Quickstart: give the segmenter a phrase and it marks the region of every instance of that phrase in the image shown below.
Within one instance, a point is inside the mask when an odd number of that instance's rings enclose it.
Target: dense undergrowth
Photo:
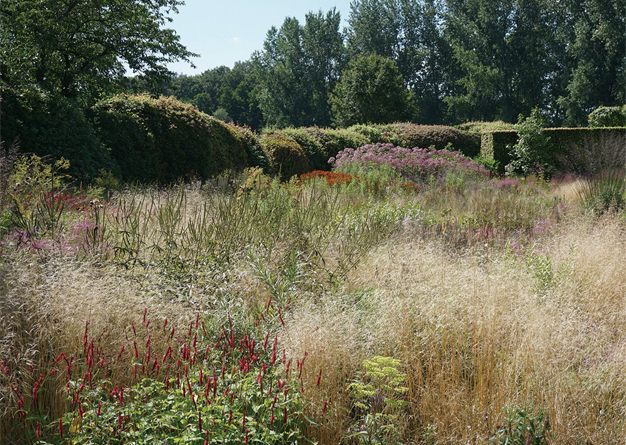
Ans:
[[[568,180],[548,182],[540,178],[489,178],[483,169],[442,151],[428,155],[449,162],[419,163],[419,174],[406,175],[402,159],[416,154],[394,151],[389,165],[371,157],[332,172],[317,171],[283,183],[255,167],[242,173],[227,173],[206,182],[157,187],[137,186],[109,194],[100,189],[76,189],[63,174],[63,164],[48,166],[38,159],[2,158],[0,242],[0,443],[236,443],[409,444],[505,443],[561,444],[622,443],[626,437],[624,361],[626,354],[624,287],[623,189],[597,181]]]

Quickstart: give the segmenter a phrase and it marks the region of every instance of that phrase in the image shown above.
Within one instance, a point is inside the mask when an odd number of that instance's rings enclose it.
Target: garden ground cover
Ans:
[[[3,443],[300,443],[502,443],[518,429],[521,442],[565,444],[622,443],[626,437],[624,290],[626,284],[624,223],[618,208],[593,210],[584,201],[584,181],[547,182],[539,178],[491,178],[458,172],[419,178],[417,187],[408,187],[402,174],[367,164],[281,184],[254,168],[242,174],[227,174],[203,184],[184,184],[163,188],[135,187],[97,199],[84,194],[65,207],[67,190],[46,180],[45,168],[37,184],[13,183],[3,189],[4,230],[0,246],[0,382],[0,435]]]

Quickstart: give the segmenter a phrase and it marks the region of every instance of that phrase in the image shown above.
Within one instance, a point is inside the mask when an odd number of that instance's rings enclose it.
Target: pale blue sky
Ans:
[[[197,69],[192,69],[188,63],[173,63],[168,66],[173,72],[190,75],[199,74],[207,70],[224,65],[232,68],[235,62],[248,60],[254,51],[262,50],[267,31],[273,26],[280,27],[286,17],[296,17],[302,24],[308,11],[325,13],[334,7],[341,15],[343,28],[347,26],[351,0],[318,0],[314,1],[296,0],[278,0],[274,1],[252,0],[185,0],[186,5],[179,7],[179,13],[172,16],[174,21],[166,26],[174,29],[181,36],[181,43],[191,51],[200,54],[199,58],[192,59]]]

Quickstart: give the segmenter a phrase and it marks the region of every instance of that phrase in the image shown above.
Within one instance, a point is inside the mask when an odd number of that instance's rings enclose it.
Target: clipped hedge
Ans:
[[[52,95],[36,88],[16,90],[3,86],[0,90],[2,101],[0,120],[2,127],[1,137],[5,147],[9,147],[15,140],[19,141],[20,152],[32,154],[42,157],[50,157],[56,160],[62,157],[70,161],[70,174],[81,179],[88,180],[98,175],[101,168],[116,173],[117,167],[106,148],[98,139],[91,123],[77,103],[65,97]]]
[[[504,173],[506,165],[508,165],[511,161],[511,157],[509,152],[509,148],[516,144],[518,139],[517,132],[514,130],[501,130],[497,131],[486,131],[481,134],[481,148],[480,152],[484,157],[494,159],[498,164],[498,173]]]
[[[316,132],[314,126],[311,131],[307,128],[299,127],[301,128],[285,128],[279,132],[291,138],[297,142],[303,150],[310,162],[314,170],[328,170],[329,166],[328,161],[329,157],[325,148],[321,141],[315,137]]]
[[[613,135],[626,136],[626,127],[605,127],[603,128],[548,128],[544,129],[545,134],[549,139],[550,152],[553,162],[557,169],[561,168],[561,163],[559,160],[568,156],[568,152],[574,147],[580,144],[584,144],[591,140],[598,140]],[[481,154],[499,162],[499,172],[503,174],[505,166],[511,162],[509,147],[513,146],[517,141],[517,132],[514,130],[505,130],[501,131],[490,131],[481,133]]]
[[[323,132],[327,142],[324,144],[325,150],[329,158],[334,157],[341,151],[347,148],[358,148],[369,143],[368,138],[361,134],[347,129],[324,129]]]
[[[451,127],[443,126],[425,126],[406,123],[397,123],[382,125],[355,125],[345,129],[337,129],[313,127],[290,128],[279,130],[266,130],[262,139],[269,135],[282,135],[290,143],[295,142],[306,156],[312,169],[319,170],[330,170],[328,160],[347,148],[355,149],[369,144],[382,143],[389,143],[407,148],[428,148],[432,146],[439,150],[446,148],[449,143],[456,150],[469,157],[475,157],[480,151],[480,135],[467,133]],[[281,160],[274,157],[270,171],[275,173],[280,170]],[[287,162],[293,164],[293,156],[300,157],[300,151],[289,154]],[[291,167],[285,165],[286,171],[292,172]],[[269,157],[274,156],[266,151]],[[282,173],[283,179],[287,176]]]
[[[309,172],[313,170],[312,165],[303,149],[293,138],[281,133],[269,133],[261,136],[260,143],[269,162],[269,172],[270,174],[279,176],[281,180],[286,181],[295,175],[300,175]]]
[[[493,121],[489,122],[481,121],[472,121],[457,125],[454,127],[460,130],[466,132],[480,134],[486,131],[491,131],[510,130],[514,129],[514,124],[503,122],[505,121]]]
[[[394,134],[399,138],[401,146],[409,148],[417,147],[424,148],[428,148],[432,146],[437,150],[441,150],[446,148],[448,144],[452,145],[453,149],[460,152],[467,157],[474,157],[480,153],[480,136],[476,134],[468,133],[452,127],[444,126],[419,125],[408,123],[397,123],[381,126],[383,132]]]
[[[600,106],[589,114],[588,119],[589,127],[595,128],[602,127],[626,127],[626,104],[622,107],[610,107]]]
[[[118,162],[123,179],[127,181],[172,182],[182,177],[207,179],[229,169],[240,170],[251,164],[251,140],[246,142],[247,136],[242,137],[241,131],[234,129],[230,126],[201,112],[192,105],[183,103],[172,97],[163,97],[155,98],[145,94],[139,95],[122,94],[101,102],[95,105],[92,110],[99,137],[111,151],[111,155]]]

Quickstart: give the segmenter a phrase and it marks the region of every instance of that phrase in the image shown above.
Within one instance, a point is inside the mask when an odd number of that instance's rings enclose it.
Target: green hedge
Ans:
[[[454,126],[459,130],[471,133],[480,134],[487,131],[492,131],[511,130],[514,128],[514,124],[503,122],[505,121],[494,121],[490,122],[478,121],[472,121],[461,124]]]
[[[328,162],[329,157],[325,147],[320,140],[320,138],[314,137],[317,135],[314,128],[312,132],[307,128],[285,128],[279,132],[291,138],[300,145],[307,157],[311,165],[314,170],[328,170],[329,166]]]
[[[347,148],[358,148],[369,143],[369,139],[360,133],[346,129],[324,129],[323,131],[326,141],[324,145],[328,158],[335,157],[341,151]]]
[[[279,176],[281,180],[285,181],[289,180],[292,176],[306,173],[312,170],[312,165],[302,147],[292,138],[284,134],[276,132],[262,135],[260,139],[260,143],[269,162],[269,172],[270,174]]]
[[[516,130],[502,130],[498,131],[489,131],[481,133],[481,154],[485,157],[494,159],[498,164],[498,173],[504,173],[505,166],[511,162],[511,158],[507,147],[511,147],[517,143],[518,138]]]
[[[171,182],[183,177],[191,178],[195,177],[205,180],[222,172],[227,169],[242,169],[251,164],[251,144],[253,138],[243,137],[240,131],[201,112],[192,105],[183,103],[172,97],[163,97],[155,98],[148,95],[130,95],[124,94],[102,101],[93,107],[93,115],[100,139],[110,148],[113,158],[118,162],[123,179],[127,181],[148,181]]]
[[[428,148],[432,146],[438,150],[445,149],[450,143],[453,149],[460,152],[467,157],[474,157],[480,153],[480,136],[477,134],[468,133],[452,127],[444,126],[419,125],[408,123],[397,123],[381,126],[384,134],[394,135],[399,139],[400,145],[406,148],[412,148],[417,147],[424,148]]]
[[[607,127],[603,128],[548,128],[544,129],[545,135],[549,138],[550,151],[554,164],[559,170],[560,164],[559,159],[567,157],[568,153],[573,146],[584,143],[590,140],[599,140],[603,137],[617,134],[620,135],[626,135],[626,128],[622,127]],[[517,132],[514,130],[504,130],[502,131],[490,131],[481,133],[481,154],[499,162],[499,170],[502,174],[506,165],[510,163],[511,158],[507,147],[514,145],[517,141]]]
[[[88,180],[98,175],[101,169],[117,172],[117,167],[106,148],[98,139],[91,123],[81,108],[76,102],[62,96],[52,95],[36,88],[20,90],[2,87],[0,91],[2,102],[0,118],[2,140],[6,148],[18,139],[21,154],[31,153],[43,157],[58,159],[62,157],[70,161],[70,173],[78,178]]]

